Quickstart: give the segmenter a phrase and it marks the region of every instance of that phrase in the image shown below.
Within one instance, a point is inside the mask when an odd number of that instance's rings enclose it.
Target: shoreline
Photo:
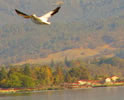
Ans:
[[[32,92],[30,93],[36,92],[49,91],[55,90],[53,91],[60,90],[68,90],[81,89],[97,88],[111,87],[118,87],[122,86],[123,88],[124,84],[120,85],[114,84],[105,84],[103,85],[94,86],[90,86],[86,87],[88,86],[83,87],[71,88],[60,87],[56,87],[42,88],[0,88],[0,94],[8,94],[21,93],[25,93],[29,92],[27,93]]]

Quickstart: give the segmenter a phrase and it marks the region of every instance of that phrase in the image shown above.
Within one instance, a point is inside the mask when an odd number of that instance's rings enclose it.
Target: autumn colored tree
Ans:
[[[51,85],[53,82],[53,77],[51,68],[47,66],[43,66],[35,68],[35,72],[38,80],[39,82],[42,86],[47,85]]]
[[[0,71],[0,87],[6,87],[7,85],[6,86],[8,76],[7,75],[7,69],[6,71],[5,67],[2,67]]]
[[[63,71],[61,67],[56,67],[56,69],[54,73],[54,84],[57,85],[58,85],[64,82],[64,76]]]
[[[71,76],[68,72],[65,77],[65,82],[72,82],[73,81]]]

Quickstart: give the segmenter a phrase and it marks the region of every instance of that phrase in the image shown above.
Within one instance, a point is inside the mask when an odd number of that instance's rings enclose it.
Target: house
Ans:
[[[110,79],[109,77],[105,79],[105,83],[111,83],[112,82],[111,77]]]
[[[116,81],[120,78],[117,76],[111,76],[113,77],[108,77],[105,79],[105,83],[107,83],[118,82]]]
[[[80,80],[77,82],[81,85],[84,85],[88,82],[85,80]]]
[[[120,78],[117,76],[112,76],[111,79],[114,83],[115,82]]]
[[[80,80],[78,81],[79,85],[85,85],[90,86],[95,85],[99,83],[99,81],[93,80]]]

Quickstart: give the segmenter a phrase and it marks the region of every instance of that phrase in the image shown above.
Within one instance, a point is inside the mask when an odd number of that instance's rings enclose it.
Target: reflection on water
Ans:
[[[53,91],[44,91],[40,92],[36,91],[38,92],[28,93],[20,93],[12,94],[4,95],[0,95],[0,100],[124,100],[124,87],[109,87],[105,88],[101,88],[85,89],[73,90],[69,90]]]

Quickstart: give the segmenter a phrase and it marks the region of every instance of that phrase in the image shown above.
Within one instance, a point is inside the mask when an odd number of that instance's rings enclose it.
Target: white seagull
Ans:
[[[48,22],[48,19],[58,12],[61,7],[62,6],[58,6],[57,8],[47,13],[42,16],[39,17],[34,14],[30,15],[24,13],[16,9],[15,10],[18,15],[22,16],[27,19],[31,19],[34,23],[39,24],[44,24],[49,25],[52,23]]]

